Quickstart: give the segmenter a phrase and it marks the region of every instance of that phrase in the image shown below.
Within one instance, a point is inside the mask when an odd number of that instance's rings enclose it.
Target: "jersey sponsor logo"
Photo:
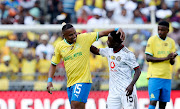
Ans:
[[[154,94],[152,92],[151,94],[151,98],[155,98]]]
[[[119,56],[115,59],[118,61],[122,60],[121,59],[121,57]]]
[[[115,67],[115,63],[113,61],[110,63],[110,67],[113,69]]]
[[[74,95],[78,98],[79,95],[75,94]]]
[[[111,56],[111,59],[114,60],[115,60],[115,56]]]
[[[169,54],[171,52],[169,51],[157,51],[157,54]]]
[[[82,55],[82,52],[77,52],[79,53],[76,53],[72,55],[65,57],[64,56],[64,61],[76,59],[74,58],[78,57]]]

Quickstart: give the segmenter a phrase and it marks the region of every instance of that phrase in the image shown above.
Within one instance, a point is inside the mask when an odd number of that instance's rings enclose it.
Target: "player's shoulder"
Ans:
[[[122,49],[123,53],[127,54],[132,53],[128,48],[124,46]]]
[[[64,39],[60,41],[56,44],[56,48],[59,48],[66,44],[65,39]]]
[[[82,33],[77,35],[77,37],[88,36],[90,36],[97,33],[98,32],[89,32],[85,33]]]
[[[147,40],[152,40],[150,41],[157,39],[159,37],[156,35],[154,35],[148,38],[150,39]]]
[[[134,56],[134,53],[127,48],[128,47],[123,47],[122,52],[123,50],[123,55],[126,57],[130,57]]]
[[[175,42],[171,37],[167,37],[167,40],[171,42]]]

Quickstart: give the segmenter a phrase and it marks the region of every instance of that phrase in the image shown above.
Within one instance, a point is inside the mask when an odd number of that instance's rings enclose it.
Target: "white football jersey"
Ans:
[[[107,48],[100,48],[99,50],[99,54],[103,56],[107,57],[108,61],[109,69],[109,92],[111,93],[124,94],[125,92],[125,90],[131,82],[132,80],[132,70],[140,65],[136,62],[136,60],[135,55],[129,50],[125,47],[124,47],[119,51],[116,53],[114,53],[113,48],[105,47]],[[134,87],[133,93],[136,93],[136,88]]]

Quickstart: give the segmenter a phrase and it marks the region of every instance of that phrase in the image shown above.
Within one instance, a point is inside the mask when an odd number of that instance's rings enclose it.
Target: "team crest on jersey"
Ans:
[[[114,60],[115,60],[115,56],[111,56],[111,59]]]
[[[122,60],[121,59],[121,57],[119,56],[115,59],[118,61]]]
[[[164,43],[164,46],[168,46],[168,43]]]

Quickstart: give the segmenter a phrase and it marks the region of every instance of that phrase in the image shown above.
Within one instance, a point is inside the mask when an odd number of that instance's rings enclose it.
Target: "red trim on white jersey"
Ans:
[[[135,70],[141,66],[138,66],[133,69]]]

